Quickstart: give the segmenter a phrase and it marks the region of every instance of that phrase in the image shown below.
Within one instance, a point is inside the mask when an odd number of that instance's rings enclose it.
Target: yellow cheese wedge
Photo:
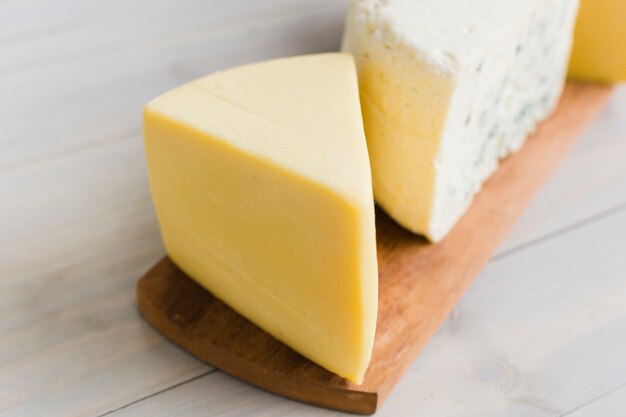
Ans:
[[[371,355],[377,316],[377,270],[373,197],[369,162],[362,124],[355,65],[350,54],[331,53],[275,60],[237,68],[199,79],[154,99],[146,107],[144,117],[145,141],[151,187],[167,253],[187,274],[247,318],[315,363],[353,381],[361,383]]]
[[[581,0],[581,4],[575,32],[575,39],[569,71],[570,77],[579,79],[604,82],[626,81],[626,0]]]

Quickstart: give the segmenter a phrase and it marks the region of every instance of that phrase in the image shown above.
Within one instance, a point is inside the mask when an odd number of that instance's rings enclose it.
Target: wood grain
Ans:
[[[199,0],[158,1],[156,8],[154,0],[135,0],[130,4],[123,0],[109,0],[105,2],[97,0],[56,0],[53,4],[45,0],[20,0],[0,3],[0,55],[12,58],[0,60],[0,77],[21,72],[53,66],[64,65],[73,61],[105,55],[114,55],[133,50],[136,54],[142,50],[194,43],[201,39],[206,45],[219,46],[217,42],[210,42],[226,32],[232,35],[244,37],[250,28],[262,32],[283,21],[306,20],[305,16],[324,10],[334,9],[338,18],[342,18],[348,3],[331,0],[252,0],[241,1],[214,0],[210,2]],[[235,46],[240,43],[236,38],[227,45]],[[320,42],[319,37],[308,42]],[[249,35],[248,40],[255,42]]]
[[[62,157],[0,175],[0,417],[44,416],[48,417],[95,416],[208,372],[212,369],[166,341],[142,321],[135,307],[135,279],[164,253],[149,193],[142,138],[137,138]]]
[[[340,42],[345,6],[334,1],[300,0],[296,7],[291,1],[279,0],[257,1],[243,5],[239,2],[219,1],[230,4],[215,11],[216,5],[196,0],[156,3],[145,0],[130,3],[118,0],[101,4],[107,11],[100,13],[91,8],[71,7],[63,9],[55,2],[53,9],[64,16],[58,22],[75,19],[74,28],[63,36],[42,36],[25,44],[2,45],[2,19],[4,9],[27,7],[20,2],[0,3],[0,91],[0,124],[2,131],[0,137],[0,173],[71,152],[140,134],[142,108],[149,100],[174,87],[218,70],[246,63],[284,56],[337,50]],[[94,24],[85,24],[80,14],[94,18]],[[48,18],[49,7],[42,5],[41,13]],[[2,72],[3,65],[20,67]],[[155,15],[145,16],[147,9]],[[62,0],[67,5],[75,0]],[[27,0],[40,3],[46,0]],[[121,14],[116,7],[126,10]],[[215,26],[215,21],[226,22]],[[139,18],[143,23],[137,26]]]
[[[381,212],[377,213],[377,233],[380,281],[378,326],[373,356],[364,383],[359,386],[343,380],[300,356],[240,316],[189,279],[166,257],[139,281],[137,296],[139,309],[147,320],[160,332],[195,355],[231,374],[268,390],[306,402],[340,410],[366,414],[374,413],[459,299],[557,163],[605,103],[611,91],[609,87],[569,84],[556,113],[540,127],[520,152],[504,161],[500,169],[486,185],[467,214],[444,241],[436,245],[430,245],[400,228]]]

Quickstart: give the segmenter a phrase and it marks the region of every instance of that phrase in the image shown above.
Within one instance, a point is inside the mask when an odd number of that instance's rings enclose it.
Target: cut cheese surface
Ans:
[[[569,71],[572,78],[595,81],[608,82],[626,81],[626,0],[581,0],[580,11],[576,25],[574,46]]]
[[[360,109],[355,65],[351,55],[336,53],[287,58],[239,67],[202,78],[161,95],[146,106],[144,117],[145,141],[152,194],[168,256],[190,276],[244,316],[309,359],[354,382],[361,382],[371,355],[377,316],[377,269],[373,199],[370,169]]]
[[[578,6],[578,0],[353,0],[348,15],[342,49],[354,54],[358,66],[364,122],[371,162],[375,199],[401,225],[434,241],[443,239],[467,209],[484,182],[497,168],[499,160],[521,147],[528,134],[554,109],[562,90],[570,52],[573,26]]]

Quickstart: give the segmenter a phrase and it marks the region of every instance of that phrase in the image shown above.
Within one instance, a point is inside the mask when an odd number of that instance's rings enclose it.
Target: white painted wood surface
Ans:
[[[0,416],[50,416],[149,415],[154,416],[333,415],[338,414],[276,397],[231,378],[194,359],[160,337],[141,320],[134,307],[134,283],[163,252],[147,186],[140,127],[142,105],[163,90],[217,69],[271,57],[337,49],[346,3],[338,0],[133,0],[0,0],[0,357]],[[626,416],[626,132],[626,88],[621,88],[599,119],[558,170],[453,314],[389,399],[379,415],[400,416]]]

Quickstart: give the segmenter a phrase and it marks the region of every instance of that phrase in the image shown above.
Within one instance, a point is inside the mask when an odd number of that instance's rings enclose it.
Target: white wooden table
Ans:
[[[0,0],[0,416],[291,416],[316,416],[340,414],[277,397],[235,380],[192,357],[160,337],[138,316],[133,298],[136,280],[164,253],[149,195],[141,135],[142,104],[165,90],[218,69],[279,56],[333,50],[338,47],[346,4],[339,0]],[[626,416],[626,88],[620,88],[597,122],[566,159],[444,325],[380,411],[379,416],[574,416]]]

